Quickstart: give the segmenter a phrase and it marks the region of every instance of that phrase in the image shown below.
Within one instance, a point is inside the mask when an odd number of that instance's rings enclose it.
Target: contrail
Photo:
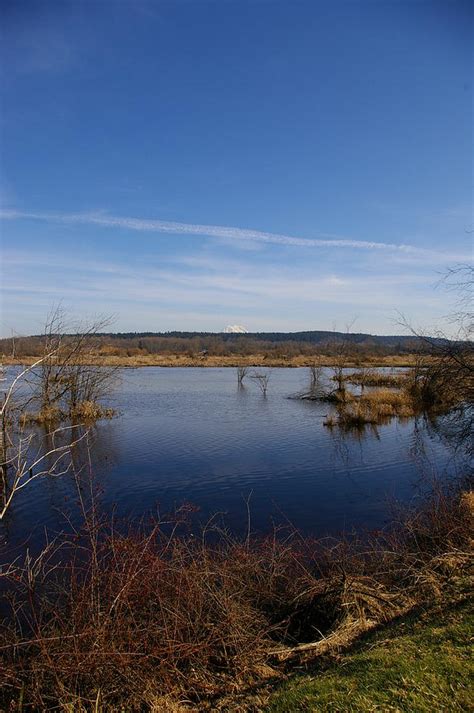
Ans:
[[[81,224],[96,225],[111,228],[122,228],[136,231],[182,235],[192,235],[243,241],[254,241],[271,244],[312,248],[316,247],[345,248],[368,250],[388,250],[420,255],[437,254],[437,253],[410,245],[340,238],[327,235],[316,238],[302,238],[281,234],[226,226],[195,224],[115,216],[103,214],[78,214],[36,213],[11,210],[0,210],[0,217],[11,220],[18,219],[29,219],[70,224]]]

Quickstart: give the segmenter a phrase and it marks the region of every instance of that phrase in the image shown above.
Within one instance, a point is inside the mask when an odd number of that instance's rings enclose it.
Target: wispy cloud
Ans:
[[[116,228],[142,232],[176,235],[206,237],[237,241],[248,241],[294,247],[352,249],[370,251],[390,251],[418,257],[433,257],[445,260],[456,260],[465,259],[465,256],[448,254],[403,243],[391,243],[354,239],[326,234],[319,235],[315,238],[305,238],[237,227],[175,222],[116,216],[100,213],[74,214],[26,212],[5,209],[0,211],[0,217],[9,220],[26,219],[67,224],[78,224],[98,226],[106,228]]]
[[[2,251],[3,320],[0,330],[7,334],[12,327],[34,332],[52,302],[62,300],[76,314],[95,312],[120,314],[119,329],[204,329],[219,330],[229,323],[243,324],[252,329],[287,329],[330,328],[334,321],[341,324],[356,310],[359,316],[358,327],[361,331],[392,333],[394,307],[426,325],[446,309],[446,295],[433,290],[433,265],[455,259],[443,252],[425,251],[412,245],[351,240],[347,238],[325,236],[311,239],[239,228],[119,217],[101,213],[77,214],[31,212],[3,209],[0,216],[7,220],[41,221],[45,224],[98,227],[88,236],[98,240],[97,230],[110,230],[110,241],[90,261],[84,251],[70,251],[70,240],[56,241],[31,241],[24,247],[17,239],[8,241]],[[199,237],[196,245],[185,241],[182,248],[159,250],[159,234]],[[222,242],[262,247],[256,254],[239,253],[239,257],[201,239],[208,238]],[[136,241],[140,232],[154,236],[153,240]],[[270,251],[272,245],[288,246],[283,257],[277,249]],[[127,244],[118,239],[118,230],[124,230]],[[22,226],[31,234],[32,225]],[[309,252],[318,248],[325,248],[324,252]]]
[[[48,301],[63,299],[74,306],[78,312],[92,308],[121,314],[135,306],[135,319],[141,319],[142,307],[155,305],[155,309],[176,311],[181,308],[181,316],[174,328],[188,322],[190,307],[201,309],[199,324],[201,328],[221,328],[219,321],[210,322],[210,314],[215,314],[217,304],[222,314],[221,320],[224,324],[230,318],[254,326],[276,320],[275,311],[283,328],[296,328],[313,323],[316,315],[321,328],[330,326],[334,316],[357,308],[365,316],[361,328],[380,327],[380,314],[389,314],[395,305],[400,309],[415,303],[424,309],[439,308],[441,295],[437,296],[426,290],[428,277],[420,274],[399,276],[384,274],[351,276],[321,271],[317,275],[311,266],[303,270],[286,266],[268,267],[263,273],[260,267],[228,260],[205,258],[186,258],[179,265],[172,260],[155,268],[148,261],[125,264],[94,262],[93,266],[65,255],[56,255],[54,261],[40,251],[35,253],[15,251],[4,255],[5,271],[3,288],[5,301],[12,314],[18,311],[21,299],[28,296],[30,307],[42,305],[43,312]]]

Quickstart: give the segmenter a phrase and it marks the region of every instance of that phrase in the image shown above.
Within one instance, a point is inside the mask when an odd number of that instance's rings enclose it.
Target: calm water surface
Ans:
[[[420,485],[433,475],[445,476],[456,467],[447,446],[422,423],[395,421],[363,435],[342,435],[323,426],[324,417],[330,410],[329,405],[287,398],[308,386],[307,369],[273,369],[266,398],[249,378],[244,389],[238,389],[235,369],[146,368],[124,371],[111,403],[121,414],[113,420],[100,422],[92,430],[92,459],[95,483],[100,488],[99,503],[107,511],[115,510],[117,518],[169,511],[187,501],[199,508],[198,517],[204,521],[215,513],[225,513],[226,524],[237,533],[246,531],[248,498],[254,531],[267,532],[274,523],[290,522],[310,534],[334,533],[355,528],[381,528],[388,519],[395,501],[408,503],[419,497]],[[77,520],[76,498],[71,476],[34,482],[19,496],[4,527],[11,543],[39,538],[46,528],[53,531],[65,526],[65,515]]]

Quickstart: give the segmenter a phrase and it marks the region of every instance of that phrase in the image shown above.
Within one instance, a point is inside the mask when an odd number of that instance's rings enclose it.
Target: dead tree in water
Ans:
[[[306,398],[315,399],[322,398],[326,393],[322,383],[323,368],[321,366],[313,365],[309,367],[310,375],[310,381],[309,392]]]
[[[270,372],[254,372],[251,377],[257,384],[262,392],[263,396],[266,397],[267,390],[268,386],[268,382],[270,378]]]
[[[237,368],[237,374],[238,386],[241,387],[243,386],[243,381],[244,379],[247,375],[249,371],[249,367],[243,366],[241,366]]]
[[[320,365],[314,364],[309,367],[309,389],[298,396],[304,400],[317,400],[343,403],[347,400],[346,381],[346,369],[352,359],[352,349],[349,338],[349,334],[352,323],[346,327],[346,333],[342,339],[334,332],[333,338],[328,344],[329,353],[331,357],[332,365],[332,375],[329,381],[336,384],[335,388],[326,381],[323,377],[323,369]]]
[[[97,407],[98,401],[109,393],[118,367],[106,367],[100,363],[100,344],[97,337],[110,323],[110,318],[100,318],[90,323],[75,325],[74,334],[66,319],[63,311],[60,307],[53,309],[47,319],[43,337],[43,356],[38,367],[30,370],[29,383],[34,392],[31,400],[39,404],[39,413],[43,415],[45,421],[58,420],[62,413],[71,418],[81,415],[84,405]]]
[[[332,379],[337,385],[335,394],[340,401],[344,402],[346,399],[346,392],[345,371],[351,359],[352,347],[349,338],[350,331],[353,325],[355,320],[352,320],[352,322],[346,325],[346,331],[344,337],[341,339],[334,334],[331,346],[333,358],[333,375]]]

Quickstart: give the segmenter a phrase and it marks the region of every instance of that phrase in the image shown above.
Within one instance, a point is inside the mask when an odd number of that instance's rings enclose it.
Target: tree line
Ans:
[[[114,356],[134,356],[146,354],[179,354],[193,356],[203,352],[216,356],[235,355],[267,354],[278,357],[318,354],[333,354],[338,351],[342,342],[355,355],[374,354],[378,355],[405,354],[427,350],[426,342],[416,336],[399,336],[391,337],[339,332],[261,333],[237,334],[172,332],[168,333],[103,333],[95,335],[95,345],[102,354]],[[24,356],[39,356],[44,352],[45,334],[40,335],[4,338],[0,340],[0,353],[20,358]],[[66,341],[73,341],[78,337],[75,333],[61,336]]]

